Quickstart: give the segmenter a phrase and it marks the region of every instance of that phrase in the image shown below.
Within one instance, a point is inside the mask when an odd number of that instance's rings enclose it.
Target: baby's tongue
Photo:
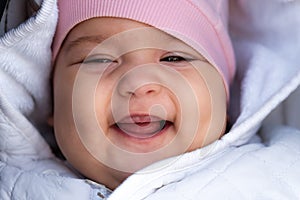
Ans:
[[[124,132],[129,135],[133,137],[142,138],[147,138],[152,136],[160,132],[163,127],[164,127],[165,121],[161,120],[162,121],[146,122],[127,123],[117,123],[117,126]]]

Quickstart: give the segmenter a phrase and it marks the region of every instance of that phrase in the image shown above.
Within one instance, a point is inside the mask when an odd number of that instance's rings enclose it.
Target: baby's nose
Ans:
[[[159,70],[157,67],[153,67],[150,65],[144,66],[146,65],[138,67],[132,69],[123,75],[117,85],[117,89],[119,94],[124,97],[134,97],[153,96],[157,95],[161,92],[162,88],[161,79],[160,75]]]
[[[122,90],[123,95],[129,95],[135,97],[141,97],[146,96],[151,97],[149,96],[154,96],[160,93],[161,89],[161,86],[159,84],[155,83],[147,83],[147,84],[140,86],[137,88],[136,89],[134,88],[126,87],[126,85],[123,92]],[[129,86],[128,84],[127,86]]]

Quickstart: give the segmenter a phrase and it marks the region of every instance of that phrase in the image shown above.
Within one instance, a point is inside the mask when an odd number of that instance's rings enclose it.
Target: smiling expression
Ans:
[[[131,20],[115,18],[94,18],[81,23],[70,31],[57,57],[54,74],[54,124],[56,139],[63,153],[69,162],[84,175],[96,181],[104,183],[110,188],[114,188],[125,178],[130,174],[156,161],[200,148],[216,140],[223,134],[226,114],[226,98],[225,89],[221,77],[212,65],[196,51],[178,39],[150,26]],[[218,116],[220,123],[216,126],[211,124],[214,118],[214,102],[217,97]],[[212,95],[211,88],[218,91]]]

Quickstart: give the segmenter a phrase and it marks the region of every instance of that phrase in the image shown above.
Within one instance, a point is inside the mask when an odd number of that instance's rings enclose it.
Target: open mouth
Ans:
[[[158,134],[163,132],[166,129],[172,124],[172,122],[162,119],[158,117],[145,115],[146,116],[142,116],[138,115],[140,116],[132,116],[126,117],[121,120],[113,125],[114,127],[123,133],[124,133],[132,137],[140,139],[144,139],[152,137]]]

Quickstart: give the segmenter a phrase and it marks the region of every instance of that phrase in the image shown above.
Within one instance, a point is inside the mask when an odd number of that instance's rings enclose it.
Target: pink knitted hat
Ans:
[[[172,35],[183,41],[195,49],[205,57],[210,63],[214,65],[223,77],[223,79],[228,93],[230,84],[235,72],[235,60],[232,45],[227,30],[227,0],[58,0],[59,18],[56,32],[53,43],[53,61],[54,61],[65,38],[72,28],[79,23],[85,20],[95,17],[117,17],[131,19],[148,24]]]

